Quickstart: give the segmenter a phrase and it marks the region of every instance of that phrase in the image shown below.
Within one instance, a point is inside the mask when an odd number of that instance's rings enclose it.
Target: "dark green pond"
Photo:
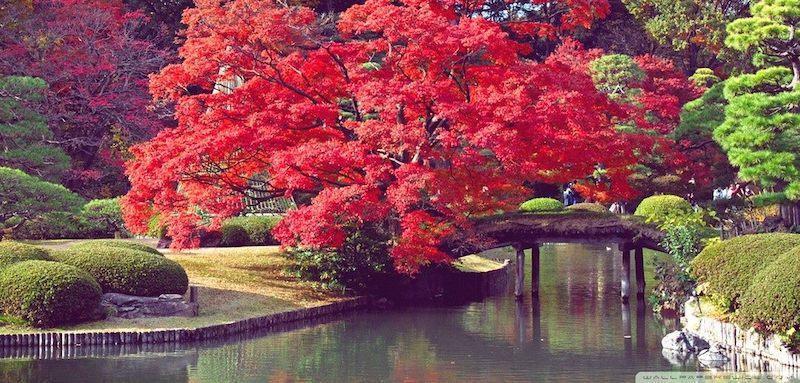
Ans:
[[[533,302],[529,295],[519,303],[511,293],[456,307],[415,308],[352,313],[315,323],[295,324],[277,333],[184,346],[108,347],[75,351],[61,350],[33,356],[20,352],[19,358],[0,360],[0,380],[11,382],[287,382],[304,381],[327,382],[501,382],[524,381],[547,382],[632,382],[637,371],[676,370],[661,354],[660,340],[669,329],[646,309],[633,302],[627,308],[621,305],[619,297],[619,256],[603,246],[550,245],[544,247],[541,255],[542,281],[539,303]],[[497,250],[490,255],[497,258],[511,258],[511,252]],[[653,254],[647,254],[645,261],[650,279]]]

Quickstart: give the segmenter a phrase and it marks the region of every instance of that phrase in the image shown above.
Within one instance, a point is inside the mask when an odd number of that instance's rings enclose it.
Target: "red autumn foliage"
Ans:
[[[56,136],[57,143],[72,157],[73,169],[64,181],[66,186],[89,197],[116,195],[127,190],[122,167],[126,143],[151,138],[163,125],[147,108],[151,101],[147,86],[148,74],[160,69],[165,62],[166,52],[155,48],[152,43],[138,37],[138,28],[145,20],[141,13],[127,11],[120,0],[34,0],[26,4],[21,3],[0,17],[0,72],[4,75],[21,75],[43,78],[48,84],[47,107],[42,110]],[[101,190],[101,185],[111,190]]]
[[[536,31],[544,21],[535,15],[519,20],[475,17],[474,7],[460,1],[413,0],[401,3],[385,0],[369,0],[342,13],[335,24],[304,7],[284,7],[264,0],[233,0],[221,5],[217,0],[197,0],[197,7],[184,13],[188,39],[180,51],[182,63],[169,66],[151,79],[151,91],[159,99],[175,103],[178,126],[131,150],[136,158],[127,165],[132,188],[124,200],[124,215],[129,228],[144,232],[149,218],[158,213],[177,247],[196,246],[199,226],[217,227],[223,218],[242,210],[242,196],[255,190],[275,195],[314,194],[311,204],[289,213],[274,232],[284,245],[336,248],[350,231],[367,224],[379,224],[394,233],[392,255],[399,270],[413,275],[421,265],[448,260],[438,246],[442,237],[457,230],[469,230],[470,218],[512,209],[526,196],[524,181],[566,182],[591,175],[599,163],[606,169],[605,193],[619,199],[635,194],[625,181],[636,158],[629,140],[615,129],[616,121],[627,116],[624,109],[596,90],[587,70],[557,56],[539,63],[525,58],[532,48],[509,34],[529,22]],[[608,11],[606,1],[553,1],[566,12],[547,24],[559,31],[587,25]]]

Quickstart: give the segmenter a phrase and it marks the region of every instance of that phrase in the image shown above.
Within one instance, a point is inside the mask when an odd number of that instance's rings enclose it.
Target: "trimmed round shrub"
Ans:
[[[96,279],[104,293],[119,293],[140,296],[157,296],[163,294],[184,294],[188,287],[188,277],[184,269],[177,263],[164,257],[125,248],[97,246],[74,248],[52,254],[54,258],[66,264],[72,265],[86,271]]]
[[[672,213],[688,213],[692,211],[692,206],[688,201],[681,197],[673,195],[658,195],[648,197],[642,200],[635,211],[634,215],[657,221],[657,222],[662,220]]]
[[[88,273],[73,266],[55,262],[36,260],[17,262],[0,271],[0,307],[5,314],[25,321],[36,327],[50,327],[58,325],[76,323],[93,319],[96,315],[101,296],[100,286]]]
[[[17,242],[9,241],[2,241],[0,244],[0,269],[4,268],[18,262],[33,260],[41,260],[46,261],[51,260],[48,252],[45,250],[35,246]]]
[[[800,325],[800,246],[783,254],[755,275],[750,286],[742,295],[740,299],[741,306],[734,317],[735,321],[745,328],[754,327],[761,332],[774,333],[788,330],[795,326]]]
[[[733,311],[739,306],[738,299],[743,293],[749,289],[756,274],[764,269],[784,253],[800,245],[800,234],[776,233],[767,233],[741,236],[710,245],[703,249],[691,262],[692,274],[697,278],[698,282],[707,284],[707,289],[719,300],[731,302],[729,310]]]
[[[542,212],[559,211],[563,209],[563,204],[559,201],[555,199],[551,198],[535,198],[525,202],[521,204],[519,210],[525,212]]]
[[[565,208],[569,210],[579,211],[599,213],[610,213],[608,209],[606,209],[603,205],[596,203],[587,203],[578,203],[569,206]]]
[[[250,244],[250,238],[247,232],[243,227],[237,224],[226,224],[221,227],[221,235],[220,244],[221,246],[230,247],[246,246]]]
[[[154,255],[163,256],[158,250],[149,246],[142,244],[124,240],[104,239],[99,240],[83,241],[75,244],[70,248],[99,247],[97,246],[106,247],[121,248],[149,253]]]
[[[264,215],[262,216],[249,216],[233,217],[225,221],[222,225],[221,231],[223,236],[221,243],[224,246],[267,245],[275,245],[279,244],[272,234],[272,230],[283,217],[275,215]],[[232,229],[237,226],[245,231],[247,237],[245,242],[242,242],[238,229]],[[229,233],[230,242],[226,244],[226,228]]]

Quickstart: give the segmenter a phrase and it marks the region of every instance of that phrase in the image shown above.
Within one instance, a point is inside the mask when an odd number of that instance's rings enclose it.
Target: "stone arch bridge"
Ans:
[[[532,255],[531,276],[532,294],[537,297],[539,288],[539,264],[540,246],[545,243],[587,243],[611,245],[616,246],[622,259],[621,298],[624,303],[628,301],[630,294],[631,253],[633,253],[635,269],[637,298],[643,298],[645,291],[643,249],[648,248],[660,251],[665,250],[659,245],[665,234],[651,224],[647,224],[637,217],[587,212],[525,213],[516,212],[476,219],[474,229],[468,233],[457,233],[443,242],[443,249],[456,257],[501,247],[512,246],[516,251],[516,274],[515,293],[518,297],[523,295],[525,250],[530,248]]]

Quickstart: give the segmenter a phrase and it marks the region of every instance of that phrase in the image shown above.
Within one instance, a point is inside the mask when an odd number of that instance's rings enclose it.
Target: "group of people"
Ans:
[[[717,188],[713,191],[712,200],[716,201],[719,200],[728,200],[738,196],[739,197],[745,197],[752,196],[753,192],[748,184],[744,187],[738,184],[732,183],[727,187],[723,188],[721,187]]]

